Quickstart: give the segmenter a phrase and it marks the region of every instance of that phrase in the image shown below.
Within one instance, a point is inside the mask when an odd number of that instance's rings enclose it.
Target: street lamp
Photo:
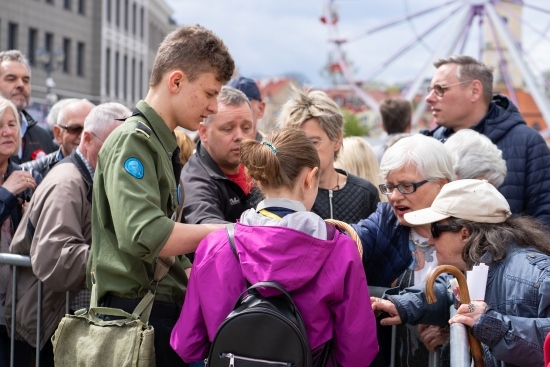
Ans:
[[[58,101],[58,96],[51,91],[56,85],[52,77],[51,78],[51,73],[59,68],[64,62],[65,58],[65,54],[63,50],[59,49],[53,53],[48,50],[44,49],[38,49],[36,52],[36,61],[41,64],[46,72],[47,76],[45,84],[47,89],[46,92],[46,101],[50,107]]]

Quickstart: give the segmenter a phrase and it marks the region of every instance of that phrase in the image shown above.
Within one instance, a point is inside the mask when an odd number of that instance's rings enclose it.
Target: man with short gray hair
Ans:
[[[499,190],[509,202],[513,214],[523,213],[535,217],[550,225],[550,193],[547,189],[550,185],[550,152],[544,140],[539,133],[527,126],[516,106],[504,95],[493,95],[493,77],[491,68],[469,56],[455,55],[434,62],[437,69],[434,73],[426,100],[430,106],[433,118],[439,126],[433,130],[423,133],[444,141],[456,131],[470,128],[486,136],[502,151],[507,167],[507,175]]]
[[[10,100],[13,102],[20,114],[21,132],[21,146],[18,153],[11,158],[13,162],[18,164],[39,158],[56,150],[56,147],[47,131],[38,126],[37,123],[25,109],[28,105],[31,91],[31,74],[29,65],[27,60],[19,50],[0,51],[0,96]]]
[[[123,122],[116,120],[128,117],[131,113],[129,109],[119,103],[106,103],[94,107],[85,119],[79,146],[67,157],[57,164],[37,188],[21,221],[22,225],[18,227],[10,247],[12,253],[30,255],[32,268],[21,268],[18,279],[16,307],[17,309],[16,334],[28,342],[32,347],[36,347],[36,316],[38,279],[43,282],[42,301],[42,331],[40,348],[51,347],[50,338],[65,312],[65,291],[71,291],[70,311],[89,307],[90,293],[85,287],[86,268],[91,242],[92,186],[99,151],[109,134]],[[13,303],[10,290],[6,303],[6,309],[11,310]],[[49,353],[42,353],[41,358],[48,358]],[[8,324],[11,316],[11,311],[7,311]]]
[[[209,115],[200,125],[199,130],[200,140],[197,145],[196,152],[192,155],[182,171],[181,177],[183,182],[185,195],[183,214],[187,223],[193,224],[204,223],[219,223],[236,222],[243,211],[252,207],[251,198],[254,197],[253,182],[244,174],[244,168],[240,163],[240,154],[239,145],[243,139],[254,139],[254,135],[250,102],[244,93],[232,87],[223,86],[217,98],[218,104],[218,113]]]

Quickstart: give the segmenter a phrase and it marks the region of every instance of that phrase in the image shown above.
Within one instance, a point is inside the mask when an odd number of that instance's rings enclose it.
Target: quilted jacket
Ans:
[[[390,287],[392,282],[398,278],[409,266],[413,259],[408,245],[410,228],[401,225],[397,219],[390,204],[386,202],[378,204],[377,210],[369,217],[360,221],[352,226],[358,234],[361,239],[363,247],[363,263],[369,286]]]
[[[311,211],[315,213],[324,219],[334,219],[349,223],[357,222],[362,219],[366,218],[376,210],[376,206],[379,201],[379,197],[377,189],[372,183],[366,180],[340,169],[335,170],[347,176],[347,180],[345,186],[339,190],[330,190],[319,188],[316,199]]]
[[[538,218],[550,225],[550,193],[547,189],[550,185],[550,153],[544,140],[539,133],[527,126],[517,108],[505,95],[495,95],[486,116],[476,125],[472,129],[488,137],[503,153],[503,157],[506,162],[508,173],[499,190],[508,201],[510,205],[512,213],[524,213]],[[426,133],[444,142],[454,131],[440,127]]]

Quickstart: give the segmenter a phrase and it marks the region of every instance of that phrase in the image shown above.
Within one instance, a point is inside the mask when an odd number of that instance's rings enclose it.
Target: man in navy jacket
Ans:
[[[488,137],[503,153],[508,172],[504,182],[499,190],[510,204],[512,213],[523,213],[535,217],[550,225],[550,152],[544,140],[539,133],[527,126],[517,108],[505,95],[493,95],[493,77],[491,68],[469,56],[457,55],[438,60],[434,64],[437,69],[433,77],[426,100],[431,108],[432,115],[438,127],[431,131],[422,132],[443,141],[458,130],[470,128]]]

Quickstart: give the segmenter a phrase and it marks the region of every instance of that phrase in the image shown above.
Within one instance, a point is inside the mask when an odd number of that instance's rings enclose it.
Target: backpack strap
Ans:
[[[228,236],[230,247],[235,257],[240,264],[240,260],[239,258],[236,249],[234,239],[235,224],[231,224],[231,225],[226,226],[226,231]],[[251,287],[251,283],[245,278],[247,288]],[[243,277],[244,279],[244,274]]]
[[[226,226],[226,230],[228,237],[230,245],[230,247],[236,259],[240,262],[238,256],[235,245],[234,240],[235,223],[230,225]]]

